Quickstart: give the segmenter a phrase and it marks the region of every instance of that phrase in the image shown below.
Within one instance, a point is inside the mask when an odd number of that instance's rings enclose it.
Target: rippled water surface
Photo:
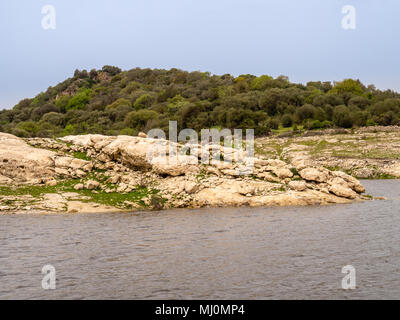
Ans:
[[[206,209],[124,214],[26,215],[0,215],[0,299],[151,299],[271,299],[297,299],[400,298],[400,181],[381,181],[363,181],[369,194],[386,196],[389,200],[319,207]],[[342,267],[349,264],[356,268],[357,289],[349,291],[341,290]],[[41,268],[49,263],[56,268],[57,290],[43,290]]]

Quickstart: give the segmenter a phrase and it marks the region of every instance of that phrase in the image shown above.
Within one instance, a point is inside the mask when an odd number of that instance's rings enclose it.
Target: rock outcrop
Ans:
[[[355,129],[341,129],[339,130],[331,129],[320,131],[312,131],[301,133],[294,133],[288,132],[286,135],[265,137],[256,139],[256,145],[258,150],[262,150],[262,154],[272,158],[279,158],[284,159],[299,171],[311,167],[323,167],[347,172],[353,176],[362,179],[393,178],[400,178],[400,126],[389,126],[387,127],[367,127]]]
[[[24,140],[7,134],[0,134],[0,184],[13,189],[22,184],[49,187],[52,191],[30,201],[19,201],[18,196],[0,195],[1,212],[10,212],[36,210],[57,212],[96,211],[109,211],[111,207],[92,202],[98,201],[107,202],[107,195],[114,196],[113,205],[116,210],[135,210],[147,208],[159,209],[176,207],[301,205],[339,203],[367,199],[361,195],[365,190],[359,181],[343,172],[333,171],[320,167],[296,166],[281,160],[258,157],[249,159],[243,151],[216,145],[206,146],[196,145],[184,146],[170,141],[147,138],[143,133],[140,137],[122,136],[113,137],[94,134],[64,137],[58,140],[37,138]],[[72,200],[64,195],[76,194]],[[114,195],[125,195],[122,200]],[[88,203],[92,205],[89,210]]]
[[[36,149],[28,145],[25,141],[10,134],[0,133],[0,184],[9,184],[15,182],[21,182],[36,183],[40,180],[55,177],[54,167],[55,153],[51,151],[42,149]]]

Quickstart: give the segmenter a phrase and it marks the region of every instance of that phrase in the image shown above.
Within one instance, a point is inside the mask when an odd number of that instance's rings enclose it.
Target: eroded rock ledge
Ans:
[[[43,138],[36,138],[23,140],[9,134],[0,133],[0,213],[39,212],[96,212],[129,210],[183,208],[234,206],[308,205],[315,204],[344,203],[369,198],[361,195],[365,190],[358,180],[343,172],[329,170],[322,167],[305,167],[298,170],[292,165],[277,159],[254,158],[254,171],[249,175],[241,175],[242,164],[223,161],[205,165],[197,162],[205,150],[199,145],[193,146],[196,151],[194,155],[181,154],[177,163],[163,163],[157,160],[157,154],[150,160],[146,157],[149,147],[161,141],[144,137],[90,135],[68,136],[58,140]],[[207,148],[221,151],[222,159],[227,160],[236,153],[233,149],[214,145]],[[177,150],[181,150],[182,146],[176,144]],[[174,144],[164,140],[165,145]],[[239,158],[245,156],[240,153]]]

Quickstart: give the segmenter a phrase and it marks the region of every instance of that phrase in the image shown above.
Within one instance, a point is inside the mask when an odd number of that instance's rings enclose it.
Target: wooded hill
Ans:
[[[100,70],[76,70],[74,76],[39,94],[32,99],[23,99],[13,109],[0,111],[0,131],[11,133],[21,137],[54,137],[73,134],[96,133],[111,135],[125,134],[134,136],[140,131],[147,131],[153,128],[160,128],[168,132],[168,120],[178,121],[178,129],[191,128],[199,131],[203,128],[253,128],[258,136],[267,134],[273,129],[284,127],[302,127],[308,129],[317,129],[331,127],[340,127],[349,128],[355,126],[392,125],[400,124],[400,94],[391,90],[381,91],[370,85],[366,86],[358,80],[347,79],[340,82],[309,82],[305,85],[292,83],[284,75],[274,78],[268,75],[256,76],[248,74],[235,77],[231,75],[213,75],[207,72],[188,72],[177,69],[166,70],[137,68],[127,71],[122,71],[117,67],[105,66]]]

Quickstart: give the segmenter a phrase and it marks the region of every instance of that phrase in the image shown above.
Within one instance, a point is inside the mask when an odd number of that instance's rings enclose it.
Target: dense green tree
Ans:
[[[309,104],[306,104],[298,108],[296,114],[298,118],[302,121],[308,119],[313,119],[315,115],[317,110],[316,109],[313,105]]]
[[[149,94],[144,94],[137,98],[133,105],[136,110],[138,110],[150,107],[154,100],[154,98]]]
[[[73,109],[84,109],[84,108],[88,103],[90,99],[90,97],[91,89],[85,89],[87,90],[83,90],[78,93],[70,99],[69,99],[67,104],[65,108],[66,111]]]
[[[120,73],[121,71],[121,69],[117,67],[113,66],[106,65],[102,67],[102,71],[109,74],[109,75],[114,76]]]
[[[333,115],[333,121],[335,125],[340,126],[338,127],[348,128],[352,127],[353,123],[352,119],[350,115],[348,107],[344,105],[339,105],[334,108]]]
[[[356,95],[362,95],[364,92],[362,88],[362,86],[360,82],[352,79],[346,79],[342,81],[335,83],[334,87],[329,91],[329,92],[333,94],[337,94],[350,93]]]
[[[125,118],[125,122],[127,127],[133,128],[140,129],[144,128],[149,120],[158,118],[159,114],[157,112],[150,110],[141,110],[137,111],[133,111],[127,114]]]
[[[64,115],[61,113],[54,112],[50,112],[43,115],[41,121],[53,124],[57,126],[61,126],[63,123],[64,119]]]
[[[281,122],[283,127],[291,127],[293,124],[293,116],[289,114],[284,114],[282,117]]]
[[[250,87],[253,90],[265,90],[265,89],[273,87],[274,83],[274,82],[273,78],[267,75],[262,75],[262,76],[254,78],[251,82]]]

